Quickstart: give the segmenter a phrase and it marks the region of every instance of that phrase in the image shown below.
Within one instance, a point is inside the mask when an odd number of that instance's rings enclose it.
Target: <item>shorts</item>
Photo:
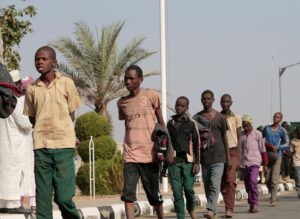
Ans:
[[[161,205],[163,202],[162,196],[159,190],[159,165],[156,163],[124,163],[124,185],[121,197],[121,200],[125,202],[134,202],[137,200],[136,195],[136,189],[139,178],[141,178],[141,181],[150,205],[154,206]]]

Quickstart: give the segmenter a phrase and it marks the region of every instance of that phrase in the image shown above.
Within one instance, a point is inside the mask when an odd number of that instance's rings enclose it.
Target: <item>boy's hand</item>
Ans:
[[[273,152],[277,152],[278,151],[278,147],[276,146],[272,146]]]
[[[161,174],[163,177],[167,177],[168,176],[167,171],[167,166],[163,166],[162,171],[161,169]]]
[[[194,175],[198,174],[200,170],[200,166],[199,163],[194,163],[193,166],[193,173]]]
[[[200,137],[206,140],[209,139],[209,132],[202,132],[201,134],[200,132]]]
[[[76,137],[76,145],[79,145],[80,144],[80,140]]]
[[[230,159],[228,159],[226,163],[227,167],[230,168],[231,168],[233,164],[232,163]]]

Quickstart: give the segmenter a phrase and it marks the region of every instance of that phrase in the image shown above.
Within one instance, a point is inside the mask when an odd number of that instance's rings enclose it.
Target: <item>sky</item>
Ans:
[[[177,97],[184,95],[190,99],[190,113],[194,114],[202,109],[200,98],[202,91],[209,89],[215,93],[214,109],[220,110],[220,97],[225,93],[231,94],[233,99],[232,110],[241,115],[248,114],[252,116],[254,121],[254,126],[265,125],[271,123],[273,113],[279,110],[279,68],[300,62],[300,1],[294,0],[187,0],[166,0],[167,77],[168,105],[173,106]],[[85,21],[93,30],[120,21],[126,21],[119,39],[119,49],[133,38],[138,36],[147,37],[142,45],[145,49],[157,51],[157,53],[138,64],[146,71],[160,70],[160,27],[159,0],[53,0],[49,1],[31,0],[23,2],[19,0],[0,0],[0,8],[15,3],[19,8],[29,4],[35,5],[38,14],[31,20],[34,32],[26,36],[22,41],[18,49],[22,57],[21,66],[21,77],[31,74],[36,78],[39,76],[34,67],[33,58],[36,50],[40,47],[61,37],[70,37],[74,39],[74,21]],[[282,87],[282,112],[286,121],[299,121],[300,104],[296,95],[300,80],[300,64],[286,69],[281,79]],[[108,106],[113,122],[114,129],[113,136],[118,143],[123,142],[124,130],[124,125],[122,121],[118,121],[116,106],[116,101],[112,101]],[[144,79],[143,87],[160,89],[160,76]],[[81,106],[79,114],[89,111],[89,107]],[[58,54],[59,61],[64,62],[62,56]],[[168,110],[168,117],[173,114]]]

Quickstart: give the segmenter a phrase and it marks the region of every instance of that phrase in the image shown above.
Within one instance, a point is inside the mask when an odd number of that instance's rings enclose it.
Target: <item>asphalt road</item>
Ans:
[[[269,207],[269,200],[270,199],[266,198],[260,201],[259,206],[259,212],[254,214],[255,213],[248,213],[247,211],[249,207],[246,201],[236,203],[235,211],[233,219],[300,219],[300,200],[297,195],[295,191],[291,191],[289,192],[282,192],[278,198],[278,202],[276,207]],[[220,203],[219,208],[218,218],[224,218],[224,206]],[[204,218],[202,214],[206,211],[203,207],[196,210],[196,211],[200,218]],[[170,213],[165,215],[165,218],[171,219],[176,218],[176,213]],[[145,219],[156,218],[156,216],[143,216],[138,219]],[[186,218],[190,218],[187,214]]]

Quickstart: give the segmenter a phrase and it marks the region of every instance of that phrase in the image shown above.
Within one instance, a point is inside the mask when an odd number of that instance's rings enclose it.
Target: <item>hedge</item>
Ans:
[[[95,112],[89,112],[87,113],[82,115],[76,120],[75,127],[76,134],[79,140],[86,140],[90,139],[90,136],[93,136],[94,138],[102,136],[110,136],[112,131],[112,128],[108,120],[104,117]]]
[[[94,141],[95,155],[95,159],[96,161],[100,159],[105,160],[107,160],[112,159],[112,158],[116,151],[117,147],[117,145],[115,141],[109,136],[100,136],[102,137],[95,138]],[[88,162],[89,160],[89,140],[84,140],[77,146],[77,150],[80,156],[84,162]]]

